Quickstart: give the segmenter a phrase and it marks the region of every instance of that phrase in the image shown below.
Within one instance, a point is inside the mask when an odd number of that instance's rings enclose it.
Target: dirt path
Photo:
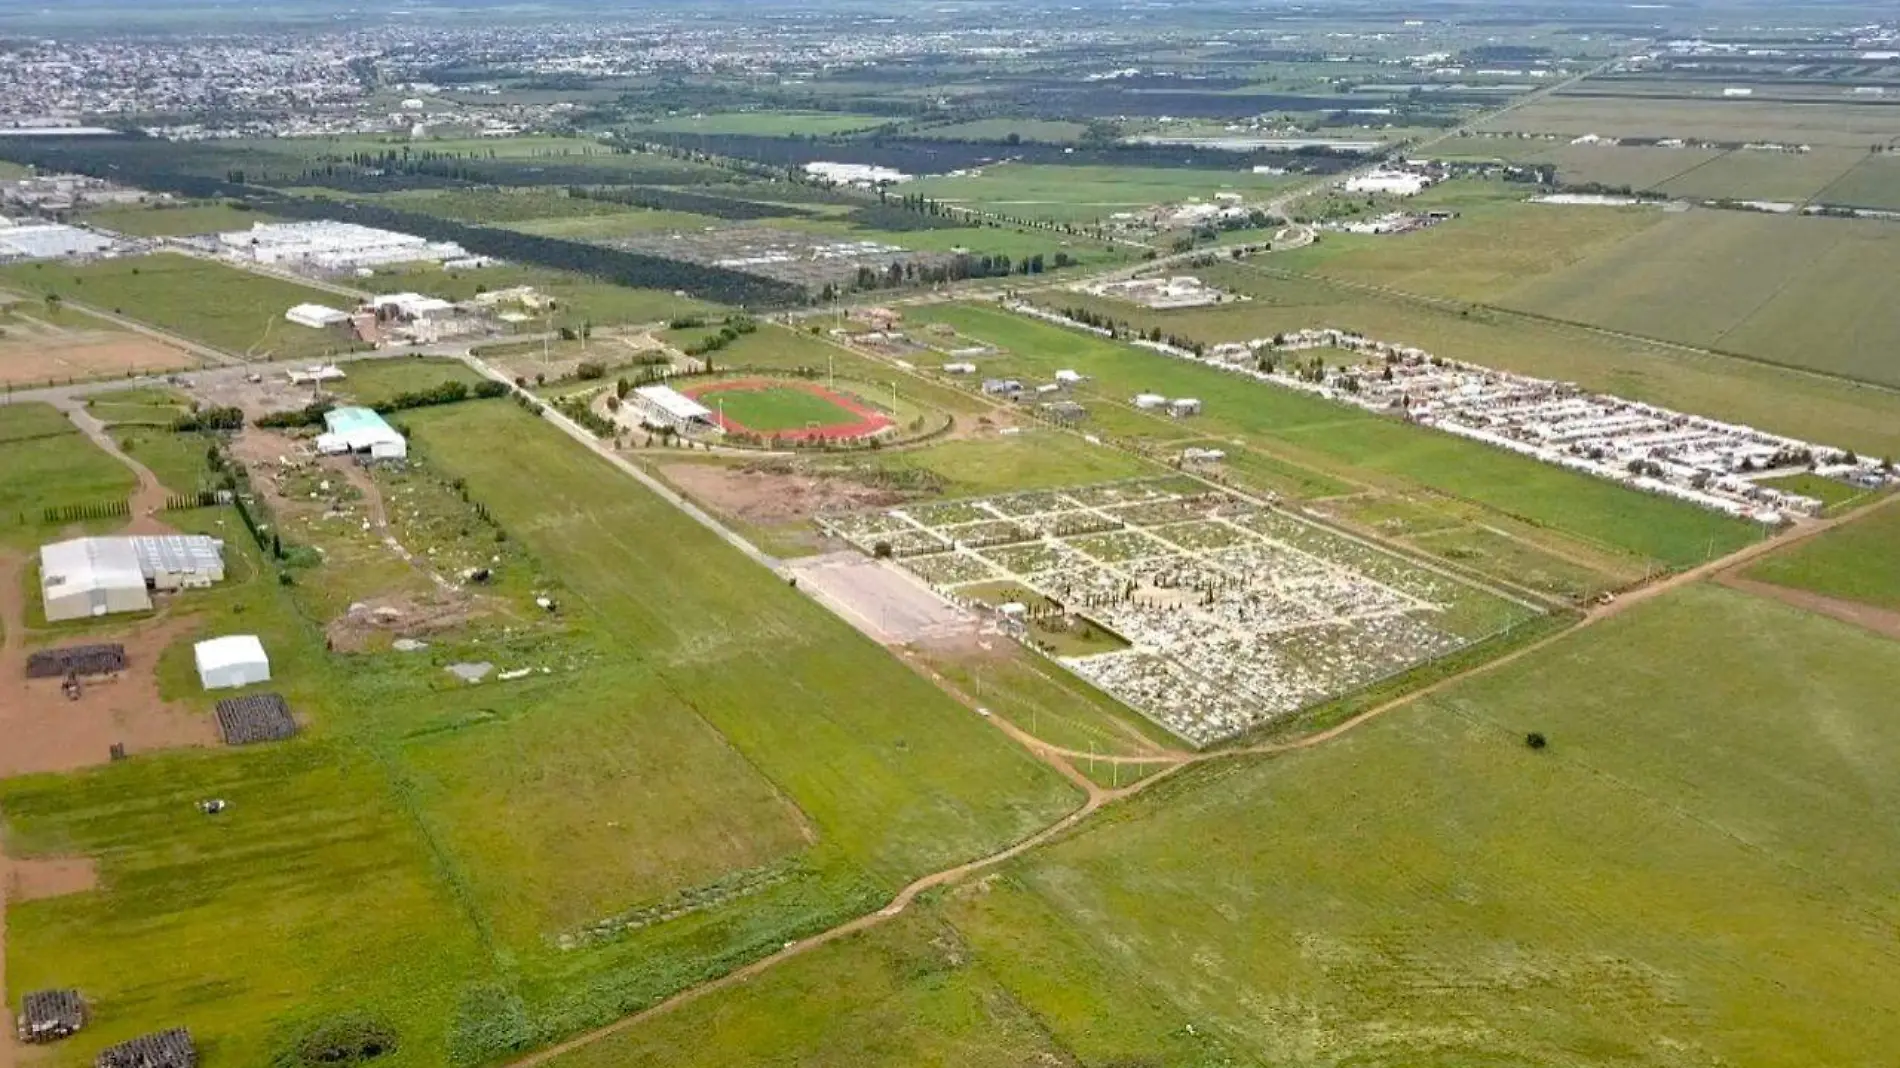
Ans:
[[[87,410],[83,401],[69,399],[57,405],[74,425],[97,446],[133,471],[138,480],[138,486],[131,498],[132,520],[122,533],[135,534],[168,534],[177,532],[159,519],[171,494],[148,468],[122,450],[105,425]]]
[[[9,864],[3,848],[0,848],[0,1068],[16,1068],[15,1039],[12,1026],[13,997],[6,984],[6,916],[11,878]]]

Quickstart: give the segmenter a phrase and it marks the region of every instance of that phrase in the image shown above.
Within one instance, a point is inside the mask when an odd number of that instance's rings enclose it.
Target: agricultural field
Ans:
[[[628,132],[635,137],[644,132],[693,133],[732,135],[794,136],[848,134],[886,124],[892,120],[878,116],[845,114],[832,112],[759,111],[674,115],[630,126]]]
[[[158,254],[74,266],[41,262],[0,268],[0,285],[53,296],[104,312],[131,318],[197,343],[251,359],[307,359],[349,350],[350,345],[339,335],[285,322],[284,311],[299,303],[322,303],[335,300],[330,294],[281,279],[254,274],[213,262],[167,253]]]
[[[1446,206],[1461,213],[1459,217],[1418,232],[1399,235],[1325,234],[1317,244],[1270,257],[1274,268],[1311,272],[1357,284],[1390,288],[1445,299],[1478,302],[1493,301],[1532,281],[1597,256],[1664,220],[1664,213],[1653,207],[1622,208],[1531,203],[1510,187],[1452,182],[1433,190],[1433,200],[1419,198],[1418,209]]]
[[[1751,425],[1870,454],[1900,456],[1900,395],[1750,360],[1699,354],[1632,336],[1619,336],[1490,308],[1411,299],[1396,293],[1363,290],[1313,277],[1276,273],[1270,256],[1260,262],[1267,270],[1241,265],[1212,267],[1198,272],[1208,283],[1253,297],[1249,302],[1177,312],[1148,312],[1122,302],[1107,302],[1068,292],[1046,295],[1044,302],[1054,307],[1083,306],[1146,328],[1155,327],[1209,344],[1262,338],[1323,323],[1473,363],[1582,385],[1591,389]],[[1506,300],[1516,302],[1527,292],[1548,292],[1566,277],[1596,271],[1599,260],[1592,260],[1517,291]],[[1599,258],[1620,261],[1628,244],[1645,244],[1677,224],[1669,219]],[[1658,285],[1691,284],[1707,271],[1692,278],[1656,279]],[[1768,219],[1739,213],[1719,213],[1720,218]]]
[[[1255,175],[1245,171],[1173,170],[1154,168],[1062,166],[1006,163],[985,167],[979,174],[928,178],[905,184],[905,190],[943,202],[1006,215],[1078,223],[1098,221],[1116,213],[1195,198],[1208,199],[1220,191],[1259,197],[1300,180],[1296,178]]]
[[[1088,130],[1086,124],[1072,121],[1007,118],[990,118],[940,125],[921,127],[911,132],[913,136],[933,139],[1006,142],[1013,137],[1018,141],[1027,141],[1066,144],[1079,141]]]
[[[1816,201],[1824,204],[1889,211],[1900,211],[1900,157],[1889,152],[1868,157],[1814,197]]]
[[[23,388],[126,376],[140,372],[186,369],[197,365],[197,359],[183,350],[116,327],[105,319],[77,310],[57,300],[31,299],[0,290],[0,387]]]
[[[1900,746],[1881,693],[1900,682],[1900,652],[1870,635],[1734,592],[1699,586],[1677,592],[1483,678],[1466,682],[1305,753],[1196,768],[1150,790],[1124,811],[891,920],[563,1056],[559,1068],[646,1064],[793,1063],[847,1049],[859,1065],[911,1064],[950,1048],[999,1063],[1335,1064],[1624,1063],[1680,1068],[1730,1061],[1771,1066],[1878,1062],[1889,1036],[1883,1006],[1899,994],[1879,927],[1891,908],[1868,904],[1893,877],[1895,791],[1868,777],[1865,765]],[[1714,676],[1678,672],[1683,657],[1708,663]],[[1541,753],[1523,745],[1531,729],[1550,739]],[[1010,1023],[1025,1012],[1041,1026],[1027,1035]],[[1851,750],[1829,742],[1838,730],[1854,731]],[[982,988],[981,1008],[950,1009]]]
[[[1880,282],[1900,265],[1896,224],[1859,220],[1780,216],[1741,212],[1690,212],[1666,220],[1599,256],[1516,290],[1502,301],[1508,307],[1680,343],[1713,348],[1787,365],[1887,385],[1900,385],[1900,367],[1887,355],[1900,338],[1900,313]]]
[[[135,237],[176,237],[248,229],[254,224],[280,221],[265,213],[224,203],[187,203],[106,206],[88,211],[80,219],[87,225]]]
[[[1802,544],[1770,556],[1747,569],[1747,578],[1900,613],[1900,509],[1888,506]]]
[[[1635,104],[1629,99],[1560,94],[1528,103],[1478,127],[1484,131],[1581,136],[1592,133],[1605,138],[1692,139],[1738,144],[1763,141],[1862,150],[1900,135],[1900,108],[1831,103],[1801,103],[1761,100],[1655,99]]]
[[[1091,377],[1079,393],[1084,403],[1119,404],[1140,391],[1202,399],[1206,412],[1190,421],[1198,435],[1232,437],[1267,452],[1310,458],[1323,468],[1397,479],[1471,501],[1533,524],[1681,568],[1744,545],[1760,535],[1748,526],[1689,506],[1631,492],[1615,485],[1290,391],[1234,377],[1207,366],[1178,361],[1002,311],[970,306],[939,306],[915,311],[919,319],[949,322],[962,332],[997,344],[1012,355],[985,363],[985,373],[1000,372],[1045,379],[1064,367]],[[1178,426],[1180,422],[1161,417],[1152,420],[1157,428]]]
[[[1731,199],[1803,204],[1814,198],[1870,156],[1864,148],[1819,148],[1803,154],[1736,150],[1678,175],[1656,186],[1658,192],[1695,199]]]

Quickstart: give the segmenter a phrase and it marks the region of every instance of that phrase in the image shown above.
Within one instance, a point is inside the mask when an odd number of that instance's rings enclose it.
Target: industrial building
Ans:
[[[208,690],[236,688],[270,681],[271,675],[269,660],[260,640],[255,635],[231,635],[195,643],[194,660],[203,688]]]
[[[328,455],[348,453],[365,454],[374,459],[405,459],[407,454],[406,440],[377,413],[370,409],[358,407],[339,407],[324,413],[326,432],[318,436],[316,444],[319,452]]]
[[[1344,186],[1345,192],[1389,195],[1407,197],[1416,195],[1434,183],[1430,176],[1413,172],[1380,168],[1347,181]]]
[[[720,429],[711,410],[692,398],[664,385],[637,387],[628,393],[620,410],[623,420],[630,419],[646,426],[666,427],[684,432],[699,429]]]
[[[321,220],[295,223],[255,223],[250,229],[220,233],[217,240],[231,254],[260,264],[311,267],[326,270],[339,270],[411,262],[437,262],[469,259],[468,251],[454,242],[432,242],[422,237],[348,223]]]
[[[352,321],[349,313],[323,305],[308,303],[297,305],[288,310],[285,315],[286,320],[294,324],[320,330],[333,328],[346,325]]]
[[[221,541],[200,535],[169,535],[80,538],[43,546],[40,551],[40,577],[44,610],[49,622],[97,617],[120,612],[148,611],[152,608],[151,593],[206,587],[225,578]]]
[[[0,262],[15,260],[42,260],[101,255],[114,249],[117,245],[113,240],[95,232],[61,224],[29,223],[0,227]]]

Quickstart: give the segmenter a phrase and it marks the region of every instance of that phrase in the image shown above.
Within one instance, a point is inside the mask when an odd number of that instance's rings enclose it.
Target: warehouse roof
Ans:
[[[222,542],[209,536],[197,535],[158,535],[129,538],[143,575],[148,576],[161,572],[199,572],[223,569]]]
[[[62,594],[80,590],[145,588],[145,575],[132,539],[119,537],[77,538],[41,547],[41,582],[47,591],[57,591]]]
[[[654,405],[673,418],[685,420],[708,419],[714,414],[706,407],[695,400],[667,386],[655,385],[637,388],[634,392],[645,401]]]

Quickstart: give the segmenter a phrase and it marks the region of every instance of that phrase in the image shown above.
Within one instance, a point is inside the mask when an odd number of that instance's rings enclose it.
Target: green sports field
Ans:
[[[692,391],[693,395],[728,421],[747,431],[766,434],[817,427],[848,426],[862,422],[862,417],[825,396],[795,385],[781,385],[736,383],[729,385],[717,384]]]

